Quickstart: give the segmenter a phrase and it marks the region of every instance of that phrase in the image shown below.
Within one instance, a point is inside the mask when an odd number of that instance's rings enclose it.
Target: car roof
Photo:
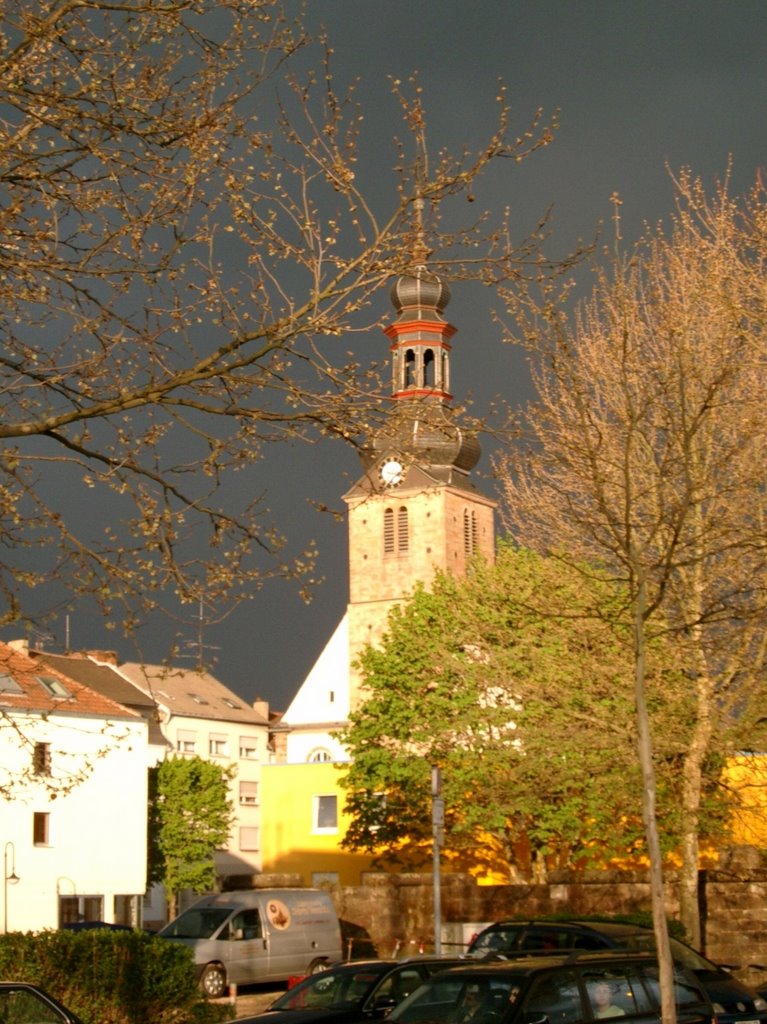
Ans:
[[[567,931],[589,931],[603,934],[608,936],[644,933],[651,932],[651,929],[638,925],[625,922],[583,920],[573,919],[562,920],[554,919],[505,919],[494,923],[481,930],[480,934],[503,928],[514,927],[540,927],[557,928]]]
[[[535,953],[504,961],[476,962],[449,969],[441,973],[445,976],[468,976],[473,977],[480,976],[527,975],[543,969],[557,968],[567,964],[589,965],[619,963],[637,963],[656,962],[657,958],[654,953],[617,950],[610,949],[597,951],[587,950],[564,951],[544,954]]]

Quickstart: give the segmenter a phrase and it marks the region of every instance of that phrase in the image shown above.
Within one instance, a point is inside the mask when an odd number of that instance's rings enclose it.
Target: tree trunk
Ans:
[[[661,850],[657,826],[655,774],[652,755],[652,741],[645,692],[645,680],[646,666],[645,658],[646,582],[641,578],[634,603],[635,694],[638,732],[638,750],[643,782],[643,815],[650,868],[651,902],[654,929],[660,974],[662,1024],[676,1024],[676,1008],[673,978],[673,969],[666,918]]]

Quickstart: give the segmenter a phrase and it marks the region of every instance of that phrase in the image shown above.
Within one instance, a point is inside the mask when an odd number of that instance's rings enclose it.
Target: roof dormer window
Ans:
[[[37,676],[37,680],[43,687],[49,695],[58,698],[71,698],[72,694],[57,677],[47,676]]]
[[[21,686],[15,678],[7,674],[0,674],[0,692],[9,693],[22,694],[23,690]]]

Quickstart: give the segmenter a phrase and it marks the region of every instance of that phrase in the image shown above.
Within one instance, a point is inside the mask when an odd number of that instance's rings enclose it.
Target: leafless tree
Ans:
[[[747,735],[765,700],[765,626],[767,622],[767,547],[765,494],[767,293],[763,284],[767,245],[767,205],[760,181],[742,204],[730,199],[725,181],[710,200],[700,182],[686,171],[676,179],[677,205],[671,229],[652,231],[628,259],[614,254],[606,271],[599,271],[593,295],[571,318],[551,288],[507,295],[509,307],[533,353],[538,400],[523,416],[527,444],[507,451],[501,463],[509,525],[519,539],[579,564],[602,565],[604,576],[624,586],[629,597],[618,625],[632,636],[639,747],[644,780],[644,811],[657,938],[666,966],[663,1020],[673,1020],[661,857],[656,815],[653,743],[647,716],[646,668],[651,638],[664,633],[677,643],[695,712],[675,725],[683,795],[681,897],[683,922],[694,945],[701,941],[698,906],[699,820],[704,767],[712,754],[725,754]]]
[[[363,112],[333,85],[330,47],[308,39],[300,20],[290,21],[273,0],[44,0],[4,0],[0,12],[0,331],[1,335],[0,584],[3,624],[24,621],[41,591],[65,604],[77,595],[92,595],[105,618],[129,630],[167,595],[182,602],[232,603],[276,574],[299,576],[312,567],[313,551],[288,559],[280,532],[268,518],[259,466],[270,442],[331,436],[355,443],[368,431],[384,400],[374,369],[359,367],[344,336],[375,321],[371,297],[418,254],[457,275],[496,283],[551,271],[534,237],[514,243],[508,223],[491,224],[483,217],[449,232],[439,226],[452,198],[466,194],[491,161],[511,157],[508,167],[550,141],[553,129],[537,113],[528,129],[509,136],[509,106],[499,92],[497,128],[477,152],[441,153],[429,163],[422,97],[416,82],[391,88],[405,125],[391,181],[389,210],[378,211],[356,174]]]

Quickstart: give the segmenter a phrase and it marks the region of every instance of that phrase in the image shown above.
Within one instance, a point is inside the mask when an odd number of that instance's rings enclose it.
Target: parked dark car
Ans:
[[[636,951],[654,951],[655,939],[652,930],[634,925],[612,922],[546,921],[526,921],[510,920],[495,923],[478,934],[468,947],[468,955],[479,960],[516,956],[523,952],[575,949],[616,949]],[[725,969],[709,960],[685,944],[672,938],[670,942],[672,954],[676,963],[694,972],[706,991],[716,1011],[719,1024],[767,1024],[767,1001]]]
[[[127,925],[111,923],[98,920],[92,921],[80,921],[67,923],[61,926],[61,930],[80,931],[101,930],[124,931],[132,932],[134,929]]]
[[[617,1016],[628,1024],[661,1024],[659,968],[653,954],[613,953],[575,952],[542,956],[524,955],[517,960],[469,965],[436,974],[391,1012],[386,1024],[541,1024],[579,1024]],[[716,1024],[715,1012],[702,987],[693,974],[681,967],[675,967],[674,983],[679,1024]]]
[[[408,995],[435,973],[465,962],[455,957],[422,956],[398,960],[390,959],[346,962],[337,964],[323,972],[309,976],[277,999],[266,1011],[252,1018],[238,1019],[237,1024],[306,1024],[345,1024],[352,1021],[372,1020],[383,1017]]]
[[[33,1021],[48,1024],[82,1024],[81,1020],[57,1000],[36,985],[11,982],[0,982],[0,1020],[5,1024],[28,1024]]]

